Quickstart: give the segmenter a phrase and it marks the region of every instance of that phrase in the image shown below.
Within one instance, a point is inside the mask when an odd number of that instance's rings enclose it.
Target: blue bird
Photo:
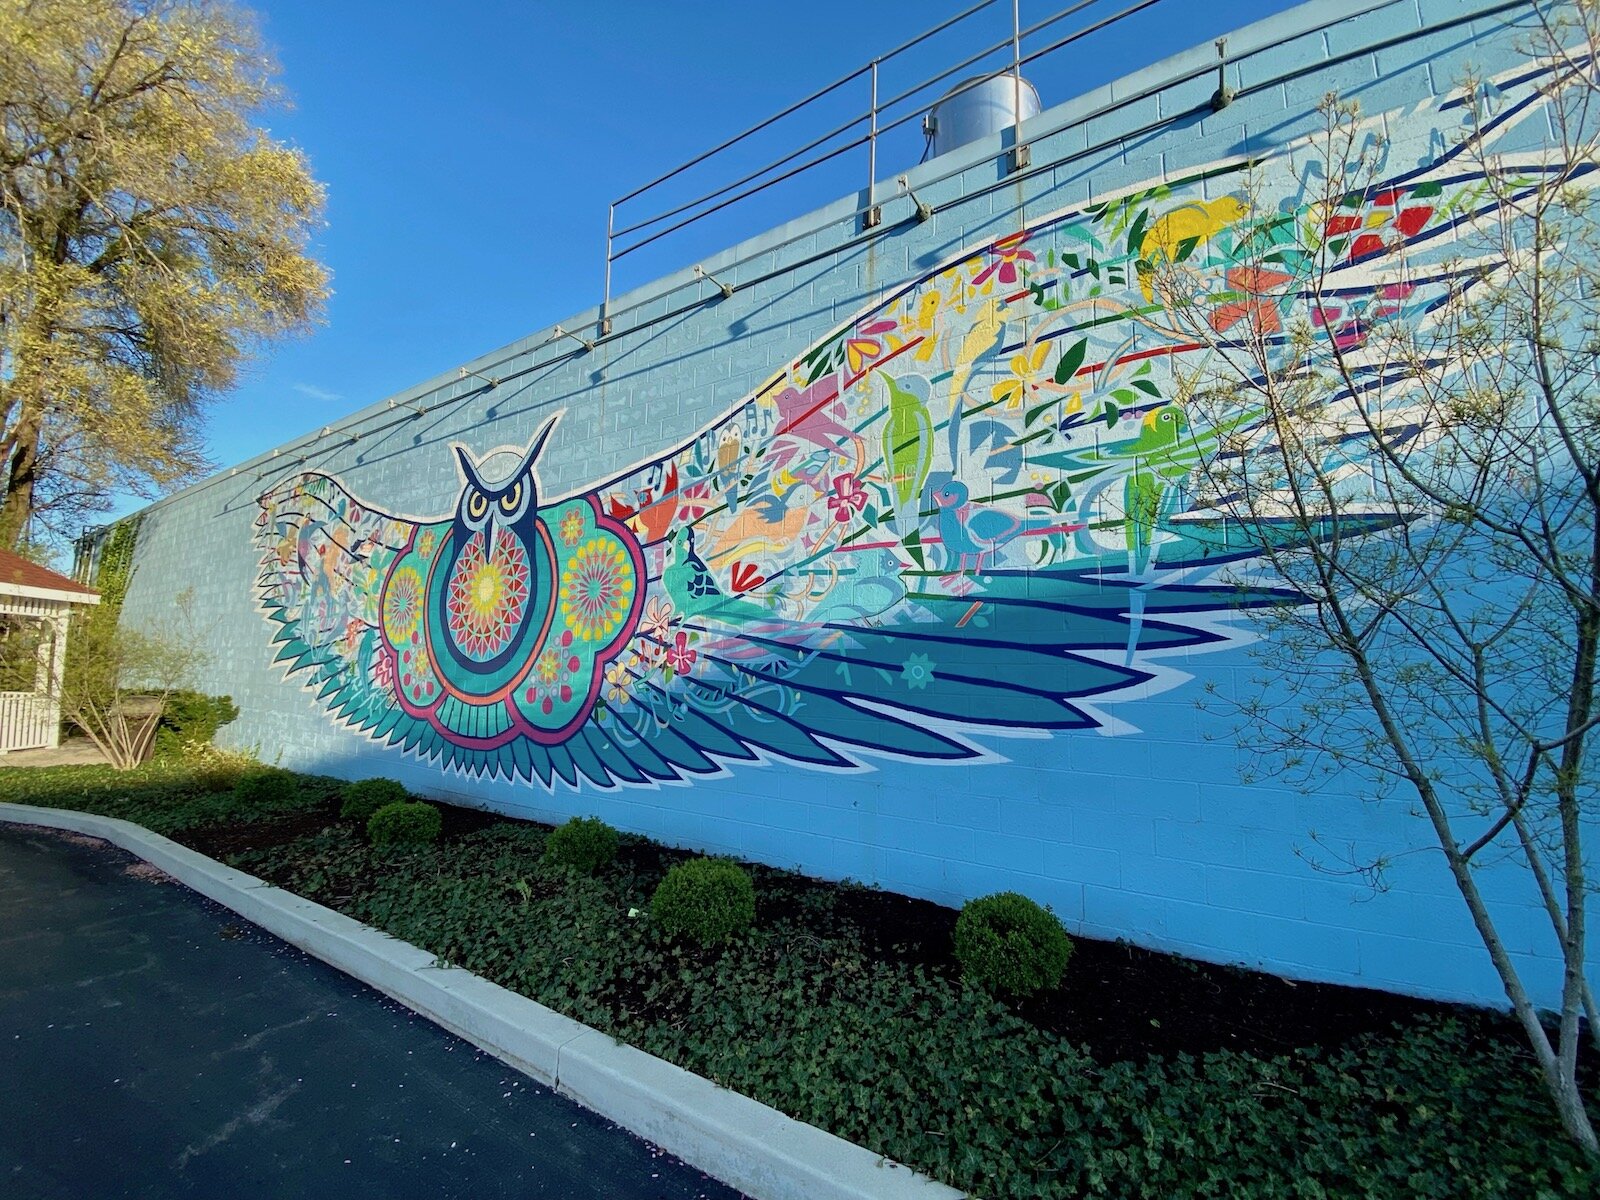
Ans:
[[[977,569],[982,570],[984,554],[992,555],[1019,536],[1055,530],[1053,513],[1045,512],[1022,516],[989,506],[970,502],[970,491],[966,484],[958,480],[953,480],[934,490],[933,499],[938,508],[937,519],[940,537],[946,549],[947,567],[955,562],[954,571],[965,571],[968,556],[975,556]],[[1039,493],[1030,493],[1024,501],[1031,508],[1049,505],[1048,499]]]

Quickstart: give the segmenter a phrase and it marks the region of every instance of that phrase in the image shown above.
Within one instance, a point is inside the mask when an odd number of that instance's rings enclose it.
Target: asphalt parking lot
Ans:
[[[457,1197],[640,1198],[644,1200],[739,1200],[738,1194],[530,1080],[380,994],[264,933],[122,852],[92,839],[0,824],[0,1194],[32,1200],[132,1197]]]

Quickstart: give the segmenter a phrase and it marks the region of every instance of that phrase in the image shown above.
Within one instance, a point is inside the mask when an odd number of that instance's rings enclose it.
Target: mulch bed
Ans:
[[[1054,990],[1013,1004],[1013,1011],[1033,1024],[1081,1045],[1100,1063],[1230,1050],[1268,1057],[1305,1046],[1333,1047],[1423,1015],[1453,1016],[1477,1024],[1483,1035],[1521,1039],[1520,1030],[1503,1014],[1356,987],[1289,980],[1275,975],[1079,936],[1064,982]],[[871,888],[847,887],[779,872],[780,885],[762,888],[757,921],[764,923],[787,918],[803,925],[812,919],[803,900],[809,892],[835,888],[832,922],[854,925],[870,955],[919,967],[952,980],[961,972],[950,950],[957,911],[933,902]],[[285,844],[321,830],[337,820],[337,801],[273,821],[191,831],[180,836],[183,843],[214,858]],[[618,853],[621,864],[645,875],[657,874],[693,854],[626,837]],[[516,818],[440,803],[444,841],[452,841]],[[1586,1061],[1585,1076],[1597,1065]]]

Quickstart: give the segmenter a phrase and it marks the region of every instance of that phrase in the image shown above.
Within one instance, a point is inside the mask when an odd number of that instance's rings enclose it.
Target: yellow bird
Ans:
[[[1147,303],[1154,300],[1153,281],[1154,269],[1177,260],[1181,246],[1191,241],[1198,245],[1245,216],[1249,211],[1249,206],[1235,196],[1225,196],[1210,202],[1195,202],[1183,205],[1169,212],[1150,225],[1144,234],[1139,247],[1141,289]]]

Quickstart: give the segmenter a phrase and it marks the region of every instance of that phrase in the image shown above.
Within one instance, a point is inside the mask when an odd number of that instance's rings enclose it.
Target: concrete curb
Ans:
[[[85,813],[0,803],[0,821],[75,832],[101,838],[150,862],[185,885],[297,947],[390,996],[439,1025],[756,1200],[957,1200],[963,1193],[637,1049],[468,972],[436,967],[433,955],[315,903],[222,864],[128,821]]]

